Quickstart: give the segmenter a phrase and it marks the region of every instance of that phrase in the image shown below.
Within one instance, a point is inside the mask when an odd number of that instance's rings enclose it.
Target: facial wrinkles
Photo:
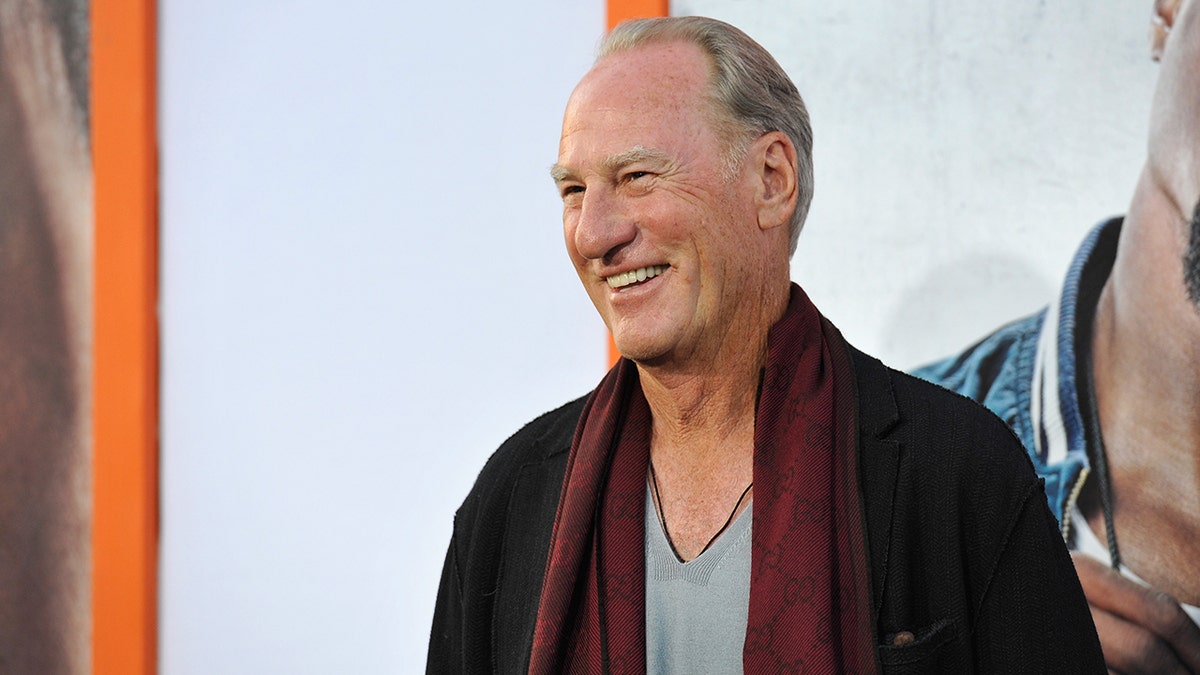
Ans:
[[[719,197],[685,179],[688,171],[681,169],[661,176],[639,179],[647,184],[643,193],[637,188],[623,188],[628,193],[623,197],[636,201],[646,199],[644,208],[635,209],[636,218],[645,220],[645,225],[656,221],[659,226],[638,228],[638,234],[630,244],[607,252],[603,258],[596,261],[598,268],[624,267],[630,264],[659,267],[650,277],[656,276],[672,268],[688,277],[703,277],[698,270],[691,270],[689,261],[702,259],[702,247],[689,233],[700,231],[709,231],[711,215],[705,209]],[[681,203],[687,206],[681,213],[677,205]],[[610,277],[606,280],[612,285],[614,280]]]
[[[701,295],[717,298],[724,310],[705,314],[700,317],[701,323],[696,329],[708,336],[707,340],[693,344],[692,351],[682,355],[682,360],[706,364],[731,346],[740,352],[752,347],[746,343],[746,335],[742,329],[755,324],[756,316],[749,316],[744,313],[756,305],[757,296],[744,296],[745,285],[743,277],[749,271],[737,268],[730,259],[722,257],[700,262],[702,267],[711,262],[710,271],[698,280]]]
[[[650,93],[627,95],[612,92],[613,85],[595,72],[588,77],[598,80],[579,86],[569,105],[560,146],[560,158],[569,159],[573,153],[609,152],[614,153],[598,162],[598,173],[610,176],[623,166],[643,161],[661,165],[655,172],[666,176],[677,169],[679,164],[690,164],[696,159],[681,152],[691,145],[680,148],[668,139],[694,138],[711,133],[693,113],[694,103],[678,92],[687,89],[687,79],[679,76],[665,75]],[[632,143],[627,147],[602,148],[590,144],[607,138],[618,137]],[[614,97],[623,97],[624,101],[612,101]]]
[[[682,214],[675,214],[673,222],[668,223],[670,239],[696,229],[707,230],[712,225],[696,228],[703,224],[694,220],[711,218],[710,211],[718,204],[732,203],[728,189],[732,182],[722,175],[708,171],[698,165],[698,157],[680,150],[681,158],[668,151],[638,145],[601,160],[599,172],[580,178],[575,178],[570,170],[558,165],[551,171],[557,176],[585,183],[585,189],[612,189],[612,198],[639,200],[646,197],[649,201],[638,212],[644,217],[654,219],[658,203],[663,203],[668,213],[675,210],[675,206],[657,200],[664,199],[684,204],[686,208]],[[645,243],[652,246],[665,245],[657,231],[652,230],[645,232],[649,239]],[[651,175],[631,180],[625,185],[623,174],[635,171],[646,171]],[[611,259],[616,250],[606,253],[601,262],[606,265],[620,264],[619,260]],[[598,180],[609,185],[595,185]],[[636,256],[638,252],[628,252]]]

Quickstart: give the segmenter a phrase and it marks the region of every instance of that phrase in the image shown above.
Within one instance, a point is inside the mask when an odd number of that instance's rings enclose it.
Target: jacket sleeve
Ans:
[[[1028,672],[1032,665],[1038,672],[1069,673],[1107,673],[1100,646],[1088,606],[1068,552],[1046,503],[1042,486],[1039,480],[1028,491],[995,565],[988,587],[976,611],[972,637],[980,673]]]
[[[454,538],[448,549],[441,577],[435,608],[430,638],[426,669],[427,675],[463,672],[463,653],[462,634],[463,616],[461,578],[459,572]]]

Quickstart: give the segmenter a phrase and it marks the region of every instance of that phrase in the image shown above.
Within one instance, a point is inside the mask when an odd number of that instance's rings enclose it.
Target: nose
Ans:
[[[610,259],[624,246],[635,239],[637,231],[635,222],[619,195],[606,187],[597,187],[586,190],[575,218],[573,233],[567,233],[572,237],[577,254],[586,259]]]

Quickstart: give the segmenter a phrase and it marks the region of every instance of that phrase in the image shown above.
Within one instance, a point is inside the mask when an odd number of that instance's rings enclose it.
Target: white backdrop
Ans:
[[[162,0],[161,6],[162,288],[162,471],[161,662],[163,674],[408,673],[422,670],[436,586],[454,512],[489,453],[524,420],[588,390],[604,369],[604,333],[562,250],[557,195],[547,171],[555,159],[561,111],[604,26],[603,4],[529,0],[518,3],[268,2]]]
[[[161,0],[162,296],[162,532],[160,654],[162,673],[407,673],[421,670],[434,593],[454,511],[487,455],[525,420],[591,388],[604,369],[604,334],[562,250],[558,205],[546,168],[554,161],[561,109],[603,29],[603,2],[401,3],[355,0],[336,4]],[[830,3],[813,0],[680,0],[672,11],[725,17],[763,42],[792,74],[809,104],[816,133],[817,194],[793,273],[853,342],[903,368],[962,346],[999,322],[1045,303],[1081,234],[1100,218],[1123,210],[1140,163],[1153,69],[1145,42],[1152,1],[1024,0],[975,6],[941,0]]]

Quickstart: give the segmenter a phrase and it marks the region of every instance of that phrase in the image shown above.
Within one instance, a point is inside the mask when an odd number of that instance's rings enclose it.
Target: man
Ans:
[[[962,354],[919,370],[918,374],[981,401],[1006,420],[1024,442],[1046,486],[1049,503],[1071,548],[1110,670],[1125,673],[1200,672],[1200,530],[1200,0],[1159,0],[1155,6],[1152,54],[1162,65],[1152,108],[1148,156],[1125,217],[1102,223],[1086,237],[1070,268],[1060,297],[1048,309],[1000,329]]]
[[[432,628],[428,672],[756,672],[1102,672],[1103,666],[1083,597],[1039,484],[1017,441],[1000,421],[961,397],[901,374],[848,346],[790,279],[789,261],[812,196],[811,131],[797,88],[768,53],[737,29],[710,19],[691,17],[622,23],[603,43],[598,60],[569,98],[553,177],[563,200],[565,238],[570,259],[624,357],[589,396],[542,416],[511,437],[490,459],[456,517]]]
[[[0,673],[90,673],[91,600],[90,595],[90,403],[92,232],[92,179],[87,120],[88,63],[86,3],[73,0],[0,0],[0,482]]]

